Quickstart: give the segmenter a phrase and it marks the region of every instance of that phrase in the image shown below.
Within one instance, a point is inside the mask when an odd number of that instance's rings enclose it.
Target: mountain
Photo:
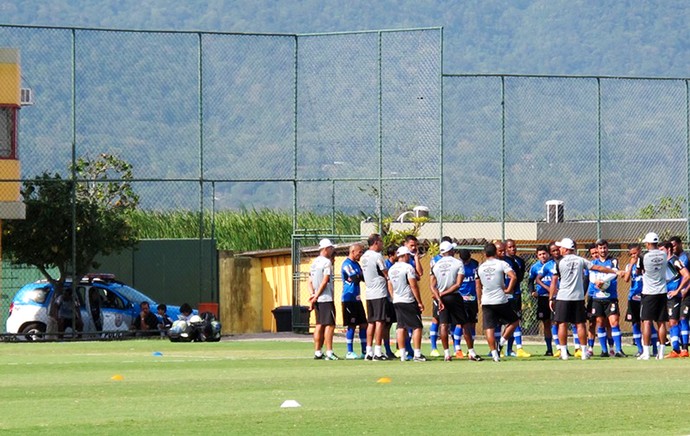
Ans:
[[[297,104],[294,100],[295,34],[443,26],[443,71],[446,75],[492,73],[553,75],[687,77],[690,70],[689,3],[676,1],[479,1],[449,2],[411,1],[162,1],[0,1],[0,14],[5,24],[241,33],[236,35],[75,30],[75,129],[72,133],[72,32],[68,29],[0,27],[0,45],[21,48],[23,83],[34,90],[36,104],[21,111],[20,151],[25,178],[47,171],[66,172],[74,133],[79,156],[111,151],[133,163],[144,208],[196,209],[200,207],[236,208],[241,206],[291,208],[293,188],[298,192],[297,209],[328,213],[332,208],[374,216],[378,175],[418,179],[383,183],[385,214],[420,203],[439,210],[438,163],[441,33],[438,29],[381,34],[383,70],[378,76],[378,35],[372,32],[300,37]],[[631,217],[658,198],[684,196],[686,183],[646,174],[685,173],[686,82],[544,78],[446,77],[443,82],[444,211],[457,216],[495,220],[503,206],[507,217],[522,220],[542,219],[544,200],[565,199],[570,217],[595,217],[598,208],[596,159],[601,144],[602,211],[606,214]],[[293,110],[297,109],[299,152],[294,153]],[[378,169],[378,140],[382,143],[383,166]],[[201,172],[215,183],[198,183]],[[294,170],[303,182],[291,185]],[[200,70],[204,93],[198,96]],[[505,206],[501,198],[502,182],[506,190]],[[506,162],[504,182],[499,163]],[[333,185],[329,178],[349,179]]]
[[[508,0],[490,1],[350,0],[346,2],[334,0],[222,0],[208,1],[164,0],[25,0],[21,1],[1,0],[0,19],[4,24],[14,24],[168,30],[192,30],[261,33],[308,33],[437,26],[444,26],[444,73],[459,73],[605,75],[687,77],[690,70],[690,3],[683,0],[640,1],[636,0]]]

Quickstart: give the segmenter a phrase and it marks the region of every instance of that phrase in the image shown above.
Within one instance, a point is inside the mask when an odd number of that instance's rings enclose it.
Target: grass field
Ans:
[[[225,341],[218,343],[172,343],[165,340],[138,340],[118,342],[63,343],[0,343],[0,432],[19,434],[264,434],[275,432],[286,434],[584,434],[688,434],[690,426],[685,417],[690,359],[640,362],[633,358],[558,361],[552,358],[506,359],[502,362],[436,361],[425,362],[313,361],[309,342]],[[301,408],[279,408],[286,399],[300,402]],[[528,346],[530,352],[544,353],[538,346]],[[376,382],[383,376],[392,379],[388,384]],[[338,344],[336,351],[343,355],[344,344]],[[111,379],[118,374],[123,380]]]

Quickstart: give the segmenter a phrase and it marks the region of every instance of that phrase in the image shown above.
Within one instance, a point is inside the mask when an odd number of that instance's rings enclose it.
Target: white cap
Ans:
[[[447,253],[448,252],[457,248],[457,244],[446,241],[442,241],[440,244],[439,249],[441,254]]]
[[[573,240],[569,238],[563,238],[562,240],[555,243],[556,246],[571,250],[575,248],[575,244]]]
[[[319,244],[319,248],[320,250],[328,247],[334,247],[334,245],[329,239],[323,238],[325,239],[320,240]]]
[[[650,232],[645,235],[645,238],[641,241],[644,243],[653,243],[655,244],[659,242],[659,237],[656,233],[652,232]]]
[[[412,254],[408,248],[404,246],[402,246],[398,248],[396,252],[396,256],[399,257],[405,255],[410,255]]]

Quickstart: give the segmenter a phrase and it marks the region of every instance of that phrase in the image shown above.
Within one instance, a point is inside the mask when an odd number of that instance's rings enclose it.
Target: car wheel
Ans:
[[[37,323],[32,323],[27,325],[22,329],[21,334],[24,335],[24,339],[28,341],[39,341],[43,340],[45,336],[46,328],[43,324]]]

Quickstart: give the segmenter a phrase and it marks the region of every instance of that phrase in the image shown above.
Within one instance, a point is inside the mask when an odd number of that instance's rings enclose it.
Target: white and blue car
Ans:
[[[129,286],[116,280],[113,274],[88,274],[76,285],[76,295],[79,302],[81,317],[84,325],[83,336],[96,338],[111,335],[117,335],[129,331],[130,326],[140,311],[140,303],[145,301],[149,303],[152,313],[157,314],[157,303],[149,297]],[[17,334],[19,340],[40,340],[51,337],[57,330],[57,322],[49,316],[51,304],[56,297],[52,284],[45,280],[40,280],[24,286],[16,293],[10,305],[9,316],[6,322],[6,333]],[[179,307],[167,305],[167,315],[174,320],[178,319]],[[73,286],[70,279],[65,284],[65,288]],[[97,315],[99,319],[93,319]]]

